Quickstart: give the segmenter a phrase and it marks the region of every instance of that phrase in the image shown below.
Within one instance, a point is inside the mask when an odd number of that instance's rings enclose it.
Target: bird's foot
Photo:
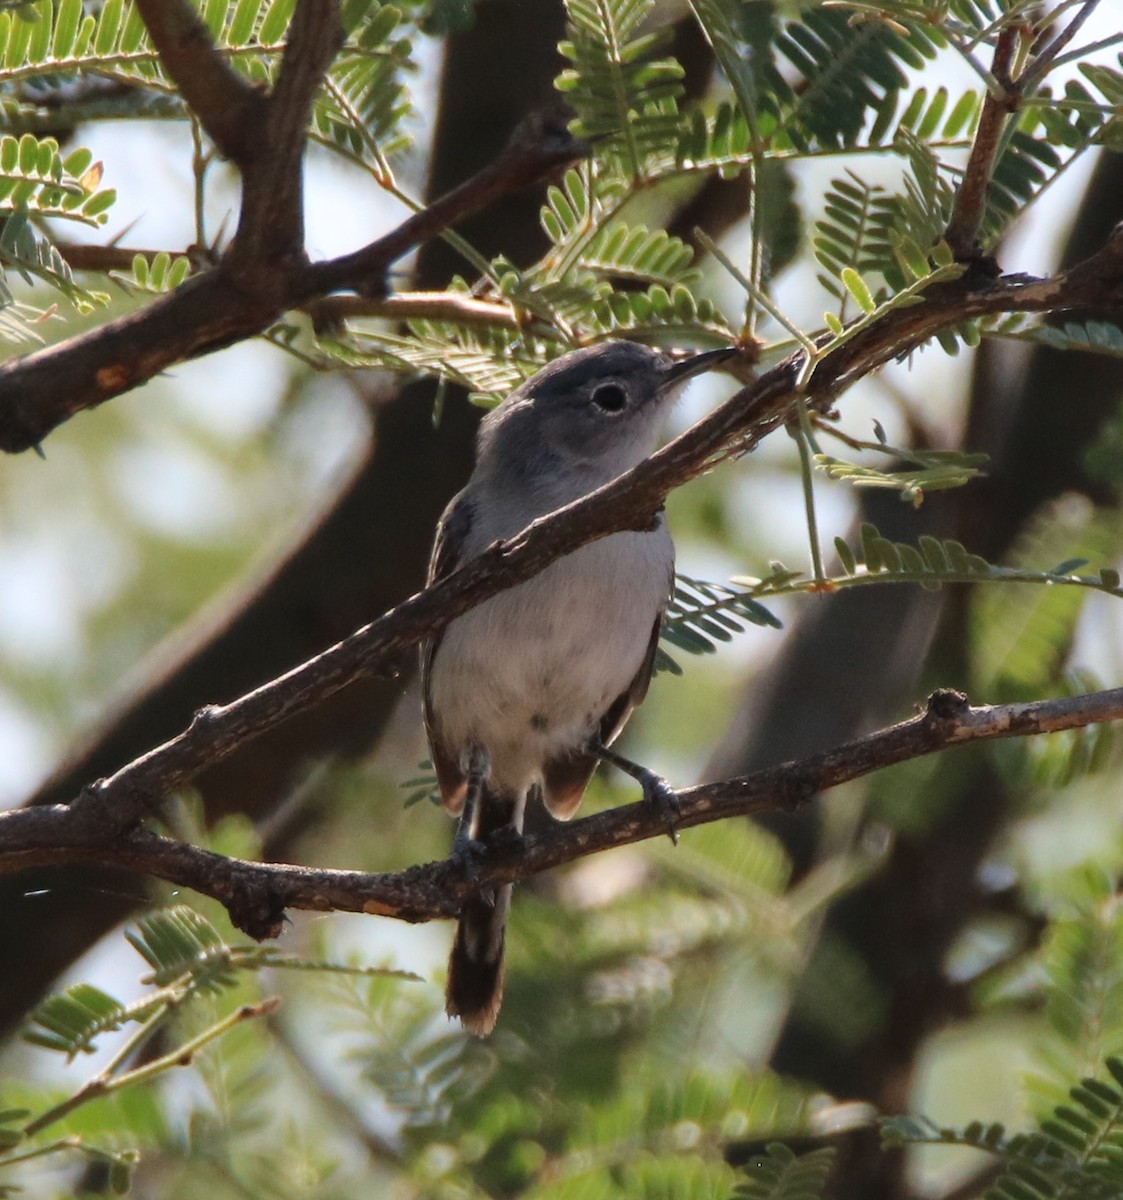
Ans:
[[[465,832],[458,831],[453,841],[449,856],[450,861],[460,870],[469,881],[474,882],[478,879],[480,865],[487,853],[487,846],[483,842],[473,838]]]
[[[676,792],[665,780],[654,772],[624,757],[608,747],[598,738],[592,738],[587,745],[587,752],[614,765],[639,783],[643,791],[644,800],[662,816],[669,836],[674,844],[679,844],[676,824],[680,809]]]
[[[677,795],[675,791],[666,780],[653,772],[644,769],[643,775],[637,777],[642,787],[644,800],[661,816],[667,828],[668,835],[676,847],[678,843],[677,820],[681,811]]]

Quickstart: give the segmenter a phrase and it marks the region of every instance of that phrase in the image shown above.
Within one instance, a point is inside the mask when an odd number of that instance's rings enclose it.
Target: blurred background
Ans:
[[[1120,855],[1117,767],[1107,738],[1095,733],[923,759],[838,790],[804,816],[689,830],[678,849],[652,844],[605,854],[520,889],[511,928],[508,997],[494,1043],[468,1045],[439,1015],[450,927],[292,913],[282,949],[417,971],[417,984],[267,980],[286,1000],[266,1031],[240,1032],[158,1096],[118,1102],[113,1114],[155,1147],[143,1195],[349,1194],[372,1176],[393,1195],[537,1195],[546,1156],[575,1171],[572,1156],[651,1134],[651,1152],[671,1146],[720,1195],[728,1167],[774,1133],[819,1131],[841,1138],[848,1173],[840,1197],[950,1196],[981,1167],[966,1150],[886,1156],[862,1130],[865,1110],[926,1112],[939,1122],[1024,1121],[1073,1064],[1046,1011],[1043,958],[1057,913],[1096,914],[1107,942],[1116,936],[1112,881]],[[261,342],[199,360],[69,423],[47,439],[45,462],[26,454],[0,465],[0,803],[64,799],[183,728],[200,704],[227,701],[329,645],[421,587],[436,517],[470,470],[477,409],[450,389],[434,422],[434,387],[374,372],[322,373]],[[626,733],[624,751],[682,786],[797,757],[911,713],[934,686],[963,687],[977,703],[1058,694],[1080,681],[1118,681],[1123,648],[1118,600],[1057,590],[884,588],[776,603],[783,630],[752,627],[709,656],[677,655],[683,675],[662,674]],[[955,537],[992,562],[1113,564],[1121,555],[1119,360],[987,341],[954,357],[933,345],[856,386],[840,403],[847,432],[868,439],[876,419],[892,443],[986,451],[986,478],[913,507],[888,494],[818,482],[819,523],[828,540],[870,519],[890,538]],[[241,853],[342,868],[396,870],[446,853],[452,823],[429,802],[403,806],[425,753],[415,678],[362,682],[207,771],[168,819],[173,828]],[[404,191],[434,197],[489,161],[526,111],[551,103],[565,13],[550,0],[486,0],[447,36],[418,43],[411,150],[397,168]],[[10,1034],[46,990],[82,978],[129,1000],[143,971],[119,930],[156,897],[196,901],[112,872],[71,866],[0,879],[0,1026]],[[808,564],[797,451],[781,431],[748,459],[727,464],[675,493],[668,508],[682,574],[714,582]],[[126,121],[82,129],[120,197],[111,217],[128,244],[180,250],[194,238],[190,131],[182,123]],[[1123,215],[1123,173],[1118,156],[1085,156],[1015,224],[998,252],[1004,270],[1044,274],[1095,250]],[[313,149],[308,164],[308,248],[318,257],[346,251],[395,226],[405,211],[359,173]],[[670,226],[685,239],[700,225],[738,262],[748,255],[745,182],[710,181],[683,201]],[[543,251],[539,192],[509,199],[462,230],[479,251],[529,263]],[[792,319],[814,328],[825,306],[806,238],[776,282],[777,301]],[[9,1039],[0,1072],[57,1088],[86,1074]],[[675,51],[695,95],[710,87],[715,65],[695,25],[677,25]],[[808,229],[836,163],[794,166],[794,197]],[[439,287],[463,265],[437,243],[406,265],[412,287]],[[215,236],[236,212],[237,181],[218,166],[208,175],[207,226]],[[676,412],[671,435],[733,391],[730,379],[699,380]],[[628,781],[603,775],[586,800],[594,807],[635,799]],[[1087,41],[1115,33],[1109,4],[1084,28]],[[625,1192],[660,1196],[629,1157]],[[889,159],[862,169],[893,187],[900,162]],[[1120,1048],[1102,1011],[1103,1054]],[[953,90],[960,67],[940,61]]]

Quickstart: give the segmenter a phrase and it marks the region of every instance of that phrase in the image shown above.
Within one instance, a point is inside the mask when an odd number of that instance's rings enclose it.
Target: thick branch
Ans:
[[[476,890],[526,878],[593,853],[667,834],[663,811],[640,801],[569,823],[559,823],[516,844],[490,848],[471,879],[452,860],[428,864],[386,875],[233,860],[138,829],[120,835],[105,796],[90,791],[74,804],[26,809],[0,814],[0,871],[9,872],[33,865],[92,862],[154,876],[212,897],[226,905],[235,924],[253,937],[278,936],[286,908],[364,912],[416,922],[455,916],[466,898]],[[1123,718],[1123,688],[1088,695],[1007,705],[972,707],[960,692],[934,692],[923,714],[819,754],[729,780],[678,791],[680,829],[769,810],[797,810],[818,792],[891,765],[968,742],[1055,732]]]
[[[188,280],[182,286],[145,307],[58,344],[0,364],[0,449],[15,453],[38,445],[51,430],[79,413],[148,380],[177,363],[217,350],[262,332],[279,315],[276,306],[239,291],[222,265]]]
[[[176,364],[260,334],[285,311],[303,306],[335,287],[368,287],[381,279],[396,259],[504,195],[547,177],[585,153],[583,145],[570,138],[563,148],[552,131],[544,130],[542,149],[535,151],[519,136],[514,140],[524,148],[516,153],[505,152],[497,161],[360,252],[350,271],[337,265],[341,260],[311,265],[272,258],[249,273],[228,258],[147,307],[54,346],[0,364],[0,450],[17,453],[38,446],[52,430],[71,417],[143,383]]]
[[[262,135],[267,152],[259,154],[242,165],[243,189],[238,229],[229,252],[230,261],[239,266],[250,265],[256,272],[274,279],[283,289],[283,281],[276,278],[278,265],[304,259],[303,190],[302,167],[312,103],[324,77],[344,39],[337,0],[298,0],[290,25],[278,76],[268,103],[268,115]]]
[[[242,170],[257,157],[271,149],[263,136],[267,103],[265,96],[236,71],[218,51],[196,8],[186,0],[137,0],[137,7],[165,69],[221,154],[232,161]]]

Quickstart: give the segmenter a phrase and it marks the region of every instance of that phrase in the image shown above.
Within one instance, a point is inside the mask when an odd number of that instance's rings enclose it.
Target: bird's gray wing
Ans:
[[[446,808],[455,813],[462,807],[466,785],[466,778],[460,764],[458,749],[447,746],[443,741],[433,707],[430,686],[432,665],[442,639],[442,632],[421,645],[421,681],[424,723],[434,769],[438,782],[442,802]],[[464,549],[473,521],[472,507],[461,492],[447,506],[439,522],[427,577],[428,586],[452,573],[465,560]]]

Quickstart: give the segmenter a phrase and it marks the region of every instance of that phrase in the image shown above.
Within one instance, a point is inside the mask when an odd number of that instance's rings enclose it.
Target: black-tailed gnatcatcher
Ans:
[[[667,805],[670,790],[655,776],[606,749],[648,690],[661,622],[673,587],[674,549],[661,512],[650,531],[613,533],[556,560],[534,578],[494,596],[456,619],[422,649],[422,678],[426,728],[443,804],[462,817],[453,852],[468,859],[497,835],[521,833],[527,794],[538,785],[550,812],[561,820],[573,816],[599,758],[608,758],[640,780],[648,799]],[[637,465],[656,449],[660,420],[687,379],[732,355],[734,350],[709,351],[678,359],[633,342],[610,342],[566,353],[524,383],[481,422],[475,471],[440,519],[428,580],[439,579],[499,539],[512,537],[537,518],[578,499]],[[466,902],[461,912],[449,965],[446,1012],[480,1037],[492,1032],[502,999],[504,935],[512,888],[507,885]]]

